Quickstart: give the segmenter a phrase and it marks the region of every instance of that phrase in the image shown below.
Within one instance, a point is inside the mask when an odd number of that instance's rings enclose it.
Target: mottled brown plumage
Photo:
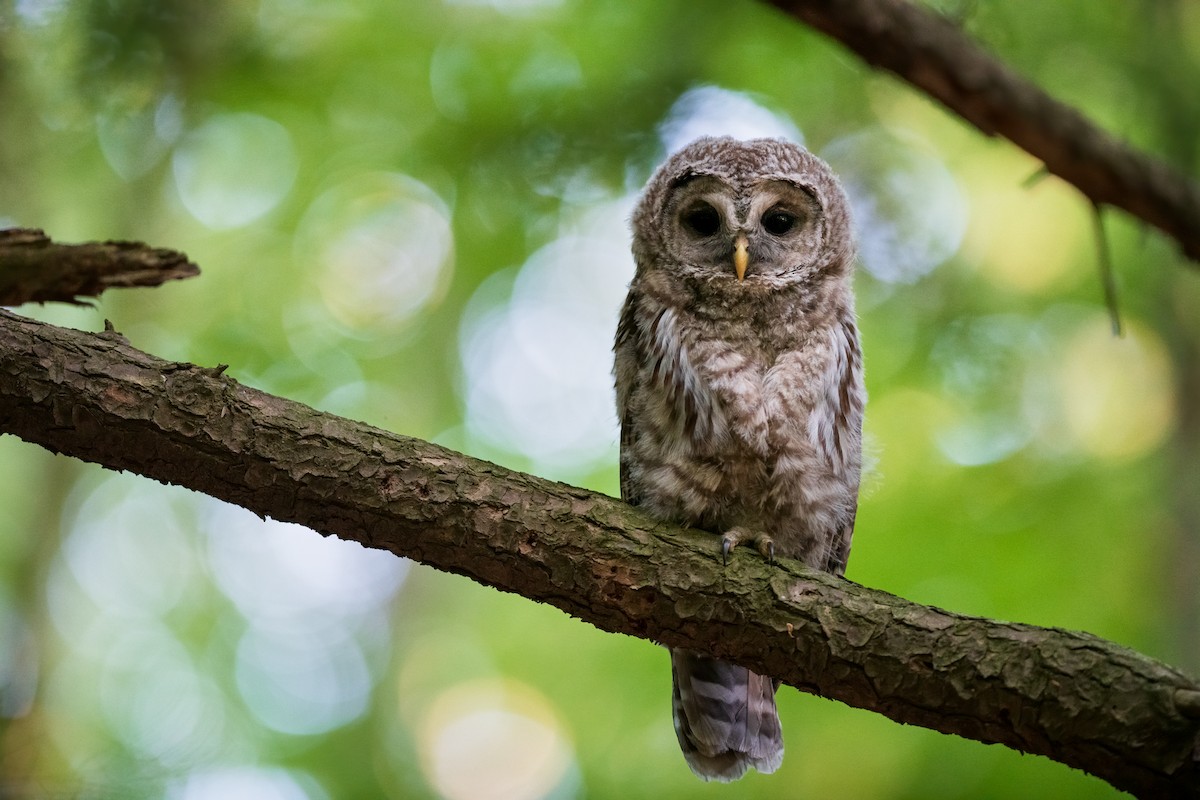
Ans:
[[[621,486],[623,498],[656,516],[720,534],[723,550],[751,540],[764,555],[794,558],[837,575],[844,571],[854,526],[861,460],[861,425],[865,396],[851,285],[854,252],[847,200],[829,167],[802,148],[782,141],[703,138],[670,157],[652,177],[632,217],[637,267],[617,330],[615,372],[621,431]],[[752,766],[763,772],[774,771],[782,761],[782,737],[774,699],[777,683],[740,667],[685,651],[672,651],[674,724],[687,762],[704,779],[734,780]]]

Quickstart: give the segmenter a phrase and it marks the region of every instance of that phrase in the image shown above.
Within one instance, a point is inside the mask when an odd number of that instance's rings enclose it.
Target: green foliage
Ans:
[[[414,2],[11,0],[0,9],[0,223],[41,227],[60,240],[131,238],[186,251],[204,270],[199,280],[104,296],[94,309],[22,308],[37,317],[96,331],[107,317],[138,347],[175,360],[228,364],[236,379],[319,407],[570,482],[616,493],[616,437],[606,360],[617,303],[631,270],[625,221],[631,198],[664,153],[664,141],[702,123],[796,130],[840,171],[856,200],[866,264],[857,281],[869,380],[868,428],[875,465],[863,495],[850,579],[965,613],[1088,630],[1194,670],[1199,667],[1195,479],[1199,283],[1170,243],[1113,214],[1106,217],[1128,335],[1109,338],[1086,202],[1052,177],[1023,185],[1041,166],[1007,143],[987,140],[891,77],[872,73],[835,44],[758,3],[594,3],[565,0]],[[789,753],[778,775],[749,777],[734,790],[697,783],[683,764],[671,731],[667,655],[650,643],[601,634],[552,609],[233,511],[203,497],[74,463],[5,437],[0,455],[0,772],[16,792],[133,797],[430,797],[831,796],[895,798],[1112,797],[1105,784],[1044,760],[939,735],[786,690],[780,696]],[[1188,2],[935,3],[1017,68],[1130,141],[1194,175],[1198,151],[1200,15]]]

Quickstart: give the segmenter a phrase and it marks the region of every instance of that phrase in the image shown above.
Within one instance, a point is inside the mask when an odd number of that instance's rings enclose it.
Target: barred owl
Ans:
[[[621,430],[621,490],[623,498],[655,516],[715,533],[725,558],[738,543],[750,543],[767,558],[789,557],[840,576],[846,567],[856,515],[861,459],[861,427],[865,397],[851,283],[854,253],[847,199],[827,165],[801,147],[780,140],[703,138],[672,155],[651,178],[632,216],[636,268],[617,328],[614,370]],[[778,769],[783,757],[782,731],[775,704],[776,680],[698,653],[672,649],[673,715],[678,739],[690,769],[706,780],[734,781],[752,767],[764,773]]]

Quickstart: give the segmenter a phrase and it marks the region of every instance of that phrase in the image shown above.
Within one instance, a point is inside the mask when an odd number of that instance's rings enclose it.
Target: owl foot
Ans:
[[[775,547],[772,539],[765,533],[760,531],[755,532],[742,527],[736,527],[727,531],[722,538],[722,550],[723,562],[727,566],[729,552],[739,544],[747,541],[751,542],[769,563],[775,563]]]

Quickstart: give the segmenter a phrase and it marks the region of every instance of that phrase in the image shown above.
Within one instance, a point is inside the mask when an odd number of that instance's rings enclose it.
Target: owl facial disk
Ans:
[[[691,274],[730,277],[740,284],[761,278],[772,280],[796,280],[819,253],[824,230],[821,205],[814,192],[798,180],[771,176],[741,184],[713,175],[691,173],[673,183],[662,210],[666,231],[665,242],[680,269]]]

